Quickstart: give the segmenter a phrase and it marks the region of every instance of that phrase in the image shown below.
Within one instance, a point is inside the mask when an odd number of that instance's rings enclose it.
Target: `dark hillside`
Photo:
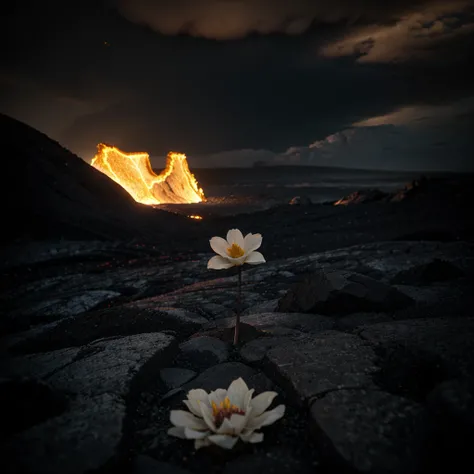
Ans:
[[[81,159],[45,135],[22,123],[0,113],[0,126],[1,134],[0,145],[1,161],[3,165],[1,193],[3,205],[6,209],[7,223],[2,233],[2,241],[58,238],[75,239],[129,239],[135,237],[146,240],[159,240],[164,229],[171,233],[192,227],[194,223],[184,218],[136,203],[125,190]]]

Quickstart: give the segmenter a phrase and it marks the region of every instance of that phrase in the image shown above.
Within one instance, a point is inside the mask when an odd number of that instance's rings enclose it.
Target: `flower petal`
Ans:
[[[244,398],[243,405],[242,409],[247,413],[251,406],[251,402],[253,394],[255,390],[256,389],[250,389],[246,394]]]
[[[208,440],[217,445],[225,449],[232,449],[235,445],[237,442],[239,438],[220,434],[216,434],[208,437]]]
[[[201,406],[202,416],[203,414],[203,419],[206,425],[211,431],[216,432],[216,427],[214,422],[214,418],[212,414],[211,408],[204,404],[202,404]]]
[[[239,435],[243,442],[254,443],[262,442],[264,437],[263,433],[256,433],[252,431],[249,432],[244,434]]]
[[[259,429],[261,427],[269,425],[273,423],[279,419],[282,418],[285,412],[285,405],[279,405],[274,409],[264,413],[259,416],[252,418],[249,420],[246,428],[253,430]]]
[[[194,400],[192,401],[188,400],[184,400],[183,402],[191,413],[201,418],[202,418],[202,414],[199,403],[198,402]]]
[[[228,435],[232,436],[236,434],[235,429],[231,422],[228,418],[225,418],[220,426],[216,431],[217,434],[221,434]]]
[[[208,395],[206,391],[202,389],[191,389],[187,394],[188,401],[189,400],[199,400],[206,401]]]
[[[235,405],[241,409],[244,407],[244,403],[245,397],[249,390],[248,387],[241,377],[232,382],[229,387],[227,391],[227,395],[229,398],[232,405]]]
[[[227,241],[221,237],[212,237],[210,240],[210,245],[213,251],[217,253],[219,255],[223,257],[227,257],[227,249],[229,245]]]
[[[209,446],[212,443],[206,438],[204,439],[196,439],[195,442],[194,446],[196,450],[200,449],[200,448]]]
[[[212,406],[212,402],[216,403],[218,405],[222,402],[223,402],[225,398],[227,395],[227,390],[223,389],[216,389],[216,390],[209,393],[208,398],[208,402],[210,407]]]
[[[214,256],[208,261],[207,268],[210,269],[220,270],[221,269],[227,269],[232,267],[236,264],[229,259],[225,258],[221,256]]]
[[[244,249],[247,254],[256,250],[260,247],[262,242],[262,238],[261,234],[257,233],[258,234],[252,234],[250,233],[245,236],[244,241]]]
[[[191,412],[199,417],[203,417],[202,416],[200,405],[199,401],[206,404],[209,404],[208,399],[208,395],[206,391],[202,389],[193,389],[188,392],[187,396],[188,400],[183,401]]]
[[[229,245],[230,247],[234,243],[236,244],[243,249],[244,249],[244,238],[242,232],[238,229],[232,229],[228,231],[226,238]]]
[[[185,432],[185,428],[183,427],[178,427],[174,426],[170,428],[169,428],[167,434],[173,436],[183,439],[186,439]]]
[[[229,421],[233,429],[232,434],[237,435],[238,435],[242,432],[246,425],[247,424],[248,416],[246,415],[232,414]]]
[[[262,253],[254,251],[250,253],[247,257],[245,261],[245,263],[254,265],[259,264],[267,262],[262,254]]]
[[[184,427],[184,432],[186,439],[203,439],[207,437],[210,433],[209,431],[201,431],[193,430],[191,429],[186,427],[185,429]]]
[[[245,254],[240,257],[237,258],[227,257],[226,260],[236,266],[242,265],[246,262],[247,256],[247,254]]]
[[[189,412],[182,410],[172,410],[170,413],[170,420],[172,424],[178,427],[186,427],[199,430],[207,429],[207,425],[202,419],[198,418]]]
[[[252,414],[252,418],[261,415],[271,404],[274,399],[278,394],[275,392],[268,391],[262,393],[255,397],[250,401],[250,404],[253,409]]]

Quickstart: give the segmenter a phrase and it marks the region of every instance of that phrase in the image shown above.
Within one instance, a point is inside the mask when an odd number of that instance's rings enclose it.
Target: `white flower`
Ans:
[[[252,264],[258,264],[265,263],[265,259],[261,253],[255,251],[261,246],[262,240],[261,234],[248,234],[244,237],[241,231],[237,229],[230,229],[227,234],[226,239],[219,237],[212,237],[210,240],[210,246],[218,255],[211,258],[208,263],[208,269],[226,269],[235,266],[239,266],[245,263]]]
[[[265,391],[252,399],[254,389],[249,390],[243,379],[239,378],[231,383],[228,390],[218,389],[208,394],[202,389],[190,390],[184,402],[190,411],[174,410],[170,412],[170,421],[174,426],[168,430],[168,434],[184,439],[195,439],[195,449],[214,444],[226,449],[232,449],[240,437],[243,442],[256,443],[263,441],[263,433],[254,432],[262,427],[269,425],[282,418],[285,412],[285,405],[280,405],[270,411],[266,411],[276,396],[276,392]]]

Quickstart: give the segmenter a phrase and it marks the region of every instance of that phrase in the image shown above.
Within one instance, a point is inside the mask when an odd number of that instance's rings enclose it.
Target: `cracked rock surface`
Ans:
[[[243,270],[242,343],[236,347],[230,344],[236,311],[236,272],[210,272],[206,268],[209,252],[169,259],[137,246],[76,241],[32,246],[15,262],[10,258],[3,267],[1,356],[0,371],[0,418],[17,420],[3,424],[0,433],[0,456],[8,474],[179,473],[313,473],[430,474],[442,467],[445,472],[470,458],[469,440],[474,437],[474,328],[473,305],[474,247],[468,242],[391,241],[367,243],[277,260]],[[232,452],[193,449],[193,442],[168,436],[170,409],[184,409],[182,402],[189,390],[226,388],[238,376],[259,393],[270,389],[279,393],[274,403],[287,405],[284,418],[264,429],[264,442],[254,445],[240,445]]]

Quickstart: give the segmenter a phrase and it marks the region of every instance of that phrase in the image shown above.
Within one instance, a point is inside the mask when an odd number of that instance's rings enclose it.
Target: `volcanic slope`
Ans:
[[[197,224],[186,218],[139,204],[119,185],[50,138],[31,127],[0,113],[0,147],[2,171],[1,188],[2,206],[7,216],[7,221],[1,234],[1,241],[48,239],[87,239],[126,240],[134,238],[159,243],[170,239],[171,235],[189,232]]]

